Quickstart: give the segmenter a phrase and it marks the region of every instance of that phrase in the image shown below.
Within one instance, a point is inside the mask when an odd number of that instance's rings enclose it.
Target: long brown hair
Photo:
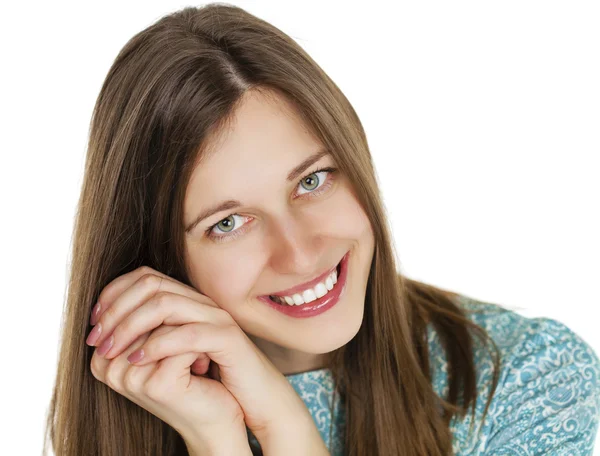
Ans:
[[[357,335],[347,344],[330,354],[330,366],[346,409],[346,447],[348,455],[451,455],[450,419],[457,414],[462,417],[477,398],[471,329],[481,340],[490,339],[483,329],[470,321],[456,303],[456,294],[402,276],[396,272],[392,243],[365,134],[359,118],[343,93],[319,66],[296,42],[272,25],[235,6],[213,2],[202,7],[188,7],[163,17],[131,38],[117,56],[104,81],[92,114],[83,183],[74,226],[69,289],[64,311],[56,379],[48,413],[44,449],[49,434],[56,455],[163,455],[188,454],[181,436],[167,424],[94,378],[89,368],[94,348],[83,343],[90,329],[89,316],[102,288],[116,277],[145,264],[191,286],[184,260],[183,200],[192,169],[210,150],[211,140],[225,128],[247,90],[259,91],[266,96],[276,93],[293,103],[307,126],[333,154],[339,168],[353,184],[356,195],[372,224],[376,243],[366,291],[364,319]],[[446,400],[437,397],[431,383],[426,337],[426,324],[432,323],[447,351],[450,387]],[[497,359],[492,391],[497,388]]]

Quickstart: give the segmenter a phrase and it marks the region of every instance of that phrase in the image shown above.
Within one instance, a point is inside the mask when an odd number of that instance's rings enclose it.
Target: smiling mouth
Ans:
[[[317,284],[313,286],[287,296],[275,295],[270,295],[268,296],[270,300],[278,304],[286,306],[299,306],[316,300],[330,293],[336,286],[341,268],[341,259],[335,269]]]

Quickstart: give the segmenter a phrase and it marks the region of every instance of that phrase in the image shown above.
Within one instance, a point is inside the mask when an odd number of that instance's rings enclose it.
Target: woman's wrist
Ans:
[[[308,412],[305,415],[295,416],[289,420],[281,419],[276,427],[271,427],[255,434],[256,438],[260,444],[264,456],[277,456],[281,455],[292,456],[303,456],[307,455],[316,456],[329,456],[330,454],[311,416]]]
[[[252,452],[249,445],[247,438],[243,439],[235,439],[229,434],[225,434],[215,440],[199,442],[184,439],[188,452],[190,456],[252,456]]]
[[[252,452],[249,443],[245,426],[242,423],[241,430],[239,426],[234,426],[224,429],[216,429],[208,433],[208,435],[204,431],[203,435],[184,435],[183,438],[190,456],[239,456],[252,456]]]

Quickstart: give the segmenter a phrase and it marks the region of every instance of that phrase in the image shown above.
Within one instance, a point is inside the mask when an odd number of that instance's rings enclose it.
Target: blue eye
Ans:
[[[320,168],[302,177],[296,187],[301,187],[307,191],[298,195],[309,195],[305,197],[316,197],[331,187],[332,183],[331,175],[338,169],[327,167],[325,168]],[[205,233],[207,237],[216,242],[232,239],[244,233],[251,223],[244,223],[240,229],[237,229],[238,225],[235,221],[236,217],[242,219],[250,219],[250,217],[242,216],[238,214],[232,214],[208,228]],[[214,234],[220,230],[223,233],[231,233],[229,234]]]
[[[215,236],[210,234],[213,230],[218,229],[222,231],[220,232],[227,233],[232,232],[236,233],[240,230],[234,230],[239,224],[235,222],[235,218],[237,217],[242,219],[247,218],[237,214],[233,214],[220,221],[216,224],[211,226],[207,231],[209,237],[213,237],[217,238],[222,237],[229,237],[229,235],[219,235]]]

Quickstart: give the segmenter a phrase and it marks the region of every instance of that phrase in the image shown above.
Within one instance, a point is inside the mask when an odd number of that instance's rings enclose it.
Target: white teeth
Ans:
[[[328,291],[332,290],[337,281],[337,269],[333,269],[335,270],[326,278],[324,282],[319,283],[313,288],[305,290],[301,293],[297,293],[292,296],[274,296],[276,302],[283,304],[287,303],[287,305],[300,305],[311,302],[326,295]]]
[[[315,291],[312,289],[308,289],[303,292],[302,297],[305,303],[308,303],[313,301],[317,299],[317,297]]]
[[[333,288],[333,284],[334,285],[332,280],[331,277],[327,277],[326,282],[325,280],[325,285],[327,290],[331,290]]]
[[[327,290],[328,291],[325,285],[321,283],[319,283],[315,286],[314,290],[317,298],[319,298],[327,294]]]

